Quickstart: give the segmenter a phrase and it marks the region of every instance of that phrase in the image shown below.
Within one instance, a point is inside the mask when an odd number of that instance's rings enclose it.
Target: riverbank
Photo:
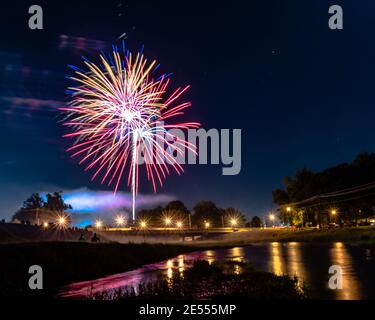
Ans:
[[[321,229],[321,230],[313,228],[297,230],[287,229],[289,228],[271,229],[259,229],[241,230],[237,232],[221,235],[211,239],[191,243],[192,246],[205,248],[208,247],[224,247],[243,246],[250,245],[254,243],[265,242],[294,242],[317,243],[323,243],[340,242],[352,244],[358,244],[375,245],[375,227],[371,226],[372,227],[358,227],[327,229]]]
[[[144,244],[94,243],[72,242],[65,242],[44,242],[0,244],[0,296],[5,298],[14,297],[22,297],[35,298],[52,297],[56,295],[58,288],[71,282],[89,280],[108,275],[135,269],[143,265],[171,258],[180,254],[197,250],[186,246],[155,244]],[[31,276],[28,271],[31,265],[40,265],[43,270],[43,290],[29,290],[28,281]]]

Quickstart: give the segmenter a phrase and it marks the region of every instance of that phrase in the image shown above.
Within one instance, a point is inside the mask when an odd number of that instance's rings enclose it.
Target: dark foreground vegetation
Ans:
[[[0,297],[4,298],[11,297],[24,297],[31,298],[54,297],[61,286],[74,282],[93,279],[107,275],[128,271],[146,264],[164,260],[185,252],[196,250],[185,246],[177,246],[157,244],[133,244],[101,243],[97,244],[74,242],[33,242],[35,243],[0,244]],[[30,290],[28,284],[30,276],[28,270],[31,265],[40,265],[43,269],[43,290]]]
[[[169,300],[184,299],[248,299],[271,300],[287,300],[303,299],[307,297],[306,290],[298,286],[298,279],[285,276],[278,276],[274,274],[265,272],[255,271],[249,263],[229,261],[225,263],[216,263],[210,264],[204,260],[199,260],[194,263],[193,268],[188,269],[182,274],[176,274],[170,279],[161,276],[159,280],[151,283],[139,285],[137,289],[138,293],[136,296],[133,288],[127,288],[96,294],[88,298],[95,299],[111,300],[132,299],[165,299]]]

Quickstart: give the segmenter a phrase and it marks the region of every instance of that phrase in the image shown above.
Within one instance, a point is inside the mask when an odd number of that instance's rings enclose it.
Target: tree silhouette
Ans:
[[[240,210],[233,208],[228,208],[223,210],[225,227],[226,226],[230,226],[230,220],[235,219],[236,221],[236,225],[239,227],[244,226],[246,223],[247,218],[246,217]]]
[[[201,201],[196,204],[193,209],[194,210],[194,214],[192,216],[192,223],[197,226],[203,226],[204,222],[205,221],[209,221],[212,226],[217,227],[221,227],[223,222],[224,214],[223,210],[217,207],[215,203],[211,201]]]
[[[344,163],[315,173],[305,168],[297,171],[293,177],[286,177],[284,180],[284,189],[277,189],[272,191],[273,201],[279,206],[280,220],[285,223],[293,225],[302,225],[307,223],[318,224],[327,223],[331,220],[330,213],[333,207],[339,212],[339,221],[365,219],[369,216],[374,215],[375,210],[375,200],[372,194],[374,192],[365,188],[363,192],[359,192],[354,195],[349,194],[347,195],[327,197],[323,200],[318,196],[326,193],[330,193],[367,184],[375,181],[375,153],[361,153],[350,163]],[[286,211],[286,205],[297,203],[294,207]],[[312,198],[308,203],[297,204],[300,201]]]
[[[31,196],[24,201],[23,206],[12,216],[12,221],[27,222],[32,224],[41,223],[44,221],[53,221],[59,213],[61,213],[69,209],[73,209],[71,205],[65,203],[62,197],[62,192],[55,192],[52,194],[46,194],[47,201],[44,201],[42,197],[37,193],[32,194]]]
[[[62,197],[62,193],[61,191],[59,192],[54,192],[53,194],[49,194],[49,192],[46,196],[47,200],[44,204],[44,207],[49,210],[58,212],[62,212],[72,208],[72,206],[68,204],[66,204]]]
[[[250,227],[255,228],[260,228],[262,226],[262,222],[260,218],[258,216],[254,216],[251,221],[250,223]]]
[[[44,204],[44,201],[39,194],[40,193],[34,193],[28,198],[24,201],[22,209],[35,209],[42,208]]]

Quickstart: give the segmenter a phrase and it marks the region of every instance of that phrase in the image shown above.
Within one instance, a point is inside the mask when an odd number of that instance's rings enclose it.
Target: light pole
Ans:
[[[182,241],[184,241],[184,235],[182,230],[183,224],[181,221],[177,221],[176,225],[178,229],[179,230],[181,235],[182,235]]]
[[[331,213],[332,220],[335,220],[335,218],[337,214],[337,213],[336,209],[332,209],[330,213]]]
[[[230,222],[233,229],[234,232],[237,225],[237,223],[238,223],[236,219],[233,218],[233,220],[232,218]]]
[[[269,218],[272,223],[272,226],[274,226],[275,215],[272,213],[270,215],[269,213]]]
[[[145,242],[145,229],[147,228],[147,224],[146,221],[141,221],[140,223],[140,227],[143,232],[143,237]]]

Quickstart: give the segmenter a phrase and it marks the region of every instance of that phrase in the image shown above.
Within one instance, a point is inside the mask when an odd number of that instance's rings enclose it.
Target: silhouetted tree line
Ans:
[[[137,214],[138,219],[147,221],[148,225],[153,226],[167,225],[165,222],[167,218],[171,219],[170,227],[175,227],[177,221],[182,222],[184,227],[188,227],[203,228],[208,221],[210,227],[230,227],[230,219],[236,219],[238,227],[245,226],[246,222],[246,216],[238,210],[233,208],[227,208],[225,209],[217,207],[215,203],[211,201],[202,201],[197,203],[194,207],[192,211],[188,210],[184,203],[181,201],[177,200],[169,203],[164,207],[160,206],[153,209],[148,209],[140,210]]]
[[[60,214],[69,209],[73,209],[71,205],[65,203],[64,199],[62,197],[62,192],[55,192],[46,194],[46,201],[37,193],[32,194],[31,196],[24,201],[23,206],[12,216],[12,221],[16,221],[27,224],[32,224],[41,223],[44,221],[54,221],[59,213]]]
[[[233,208],[219,208],[213,201],[202,201],[197,203],[191,212],[182,201],[177,200],[169,202],[165,207],[160,206],[150,209],[144,209],[137,212],[137,220],[147,221],[147,226],[166,226],[166,218],[170,219],[169,227],[176,227],[176,222],[181,222],[184,227],[206,228],[206,223],[209,223],[209,227],[229,227],[233,226],[231,223],[232,219],[236,221],[235,227],[261,227],[262,223],[260,217],[255,217],[248,223],[246,217],[240,210]],[[69,209],[73,209],[71,205],[65,203],[61,191],[46,195],[46,201],[37,193],[32,194],[23,204],[23,206],[13,215],[12,220],[27,224],[43,223],[45,221],[55,221],[57,216]]]
[[[273,190],[273,202],[279,206],[280,219],[283,223],[293,225],[300,226],[308,224],[315,225],[320,225],[332,222],[355,224],[360,221],[364,221],[370,216],[374,215],[375,209],[375,199],[374,197],[375,189],[370,190],[366,189],[360,192],[353,193],[337,196],[331,196],[324,198],[313,199],[307,203],[292,205],[315,196],[351,188],[370,183],[375,181],[375,153],[361,153],[350,163],[345,163],[331,167],[319,172],[313,172],[306,168],[298,170],[293,177],[285,177],[284,182],[285,188]]]

